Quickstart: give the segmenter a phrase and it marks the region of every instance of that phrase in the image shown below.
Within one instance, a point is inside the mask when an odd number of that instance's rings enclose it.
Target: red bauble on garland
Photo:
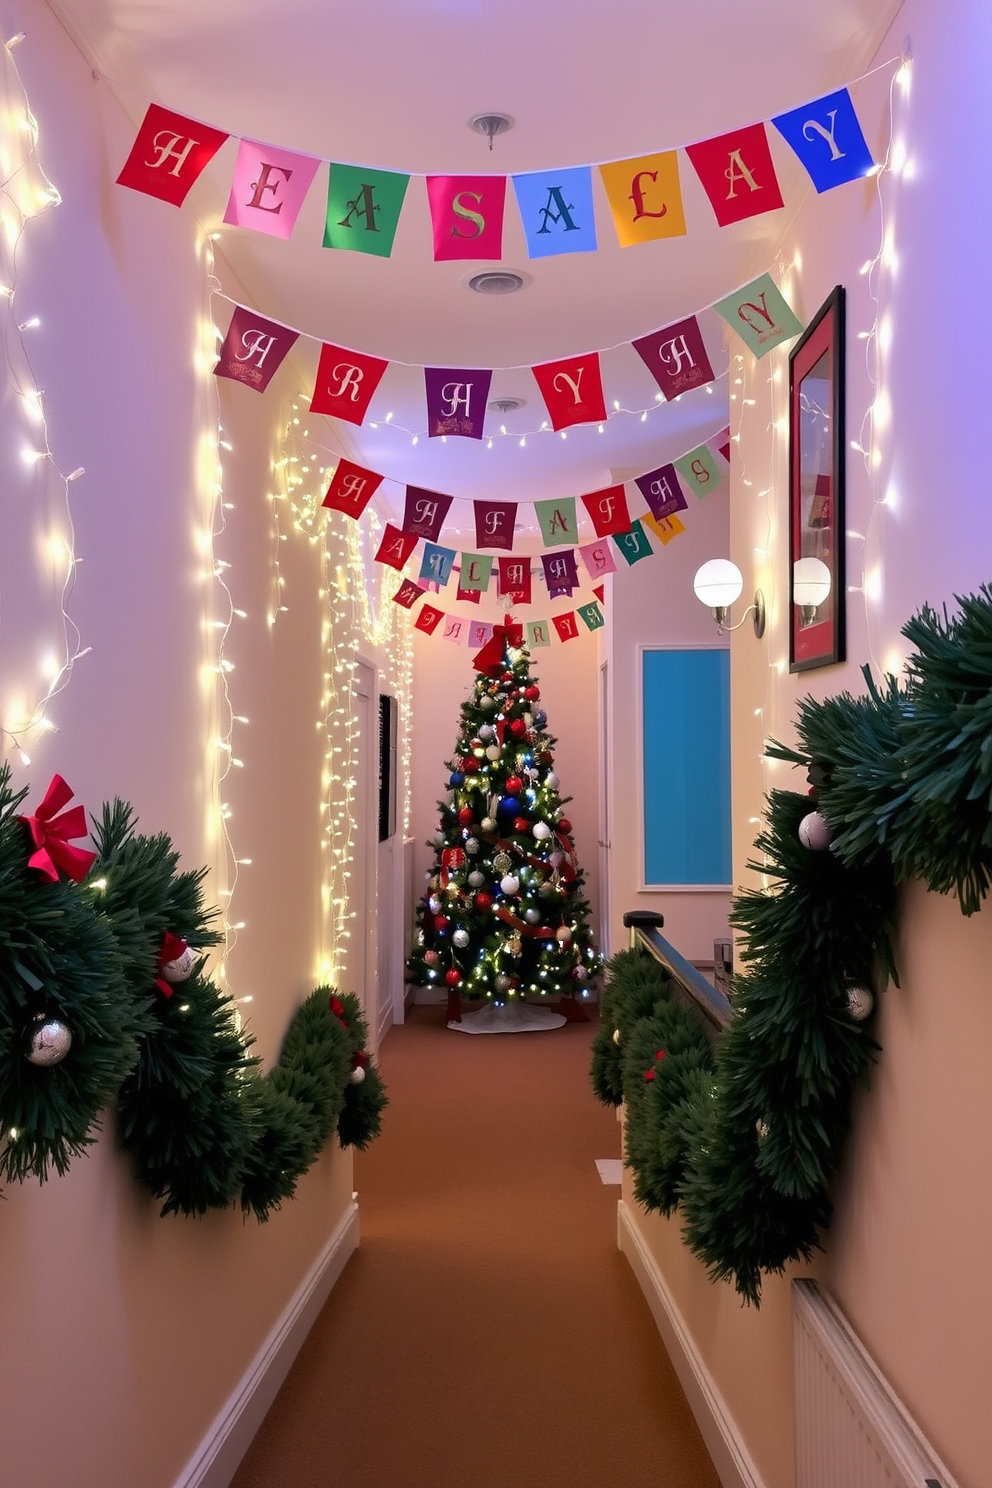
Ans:
[[[540,691],[539,687],[535,685],[530,685],[524,691],[524,697],[530,701],[537,701],[540,697]]]
[[[470,826],[475,818],[471,807],[462,807],[458,814],[458,819],[461,826],[466,827]]]
[[[559,832],[566,834],[570,833],[572,829],[572,824],[569,819],[565,817],[560,817],[557,823],[557,828]]]
[[[517,738],[521,738],[526,734],[527,726],[522,718],[518,718],[511,721],[509,725],[509,730],[512,735]]]
[[[492,896],[485,892],[479,892],[475,897],[475,903],[477,910],[484,911],[490,909],[493,903]]]
[[[445,980],[448,986],[452,987],[456,987],[461,983],[462,977],[461,973],[455,968],[450,968],[445,974]]]
[[[527,831],[529,827],[529,820],[523,817],[517,817],[514,821],[514,830],[519,833],[522,833]]]
[[[523,787],[523,783],[520,777],[516,775],[512,775],[507,778],[506,785],[506,791],[507,795],[514,796],[518,794]]]

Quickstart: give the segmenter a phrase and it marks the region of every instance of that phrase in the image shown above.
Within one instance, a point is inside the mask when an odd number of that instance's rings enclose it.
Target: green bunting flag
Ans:
[[[327,206],[323,247],[334,249],[348,249],[386,258],[390,257],[398,221],[409,180],[409,175],[332,162],[330,166]]]

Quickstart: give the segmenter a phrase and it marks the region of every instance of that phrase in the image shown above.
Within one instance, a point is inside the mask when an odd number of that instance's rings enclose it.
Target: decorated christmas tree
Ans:
[[[510,618],[474,658],[477,678],[461,708],[455,752],[448,762],[448,793],[440,802],[428,888],[420,904],[418,941],[408,960],[409,977],[420,986],[439,986],[448,990],[449,1020],[459,1020],[461,996],[504,1004],[510,999],[566,999],[558,1007],[573,1017],[602,962],[590,930],[583,872],[576,858],[570,825],[554,768],[555,737],[548,732],[537,679],[531,675],[529,654],[521,645],[521,630]]]

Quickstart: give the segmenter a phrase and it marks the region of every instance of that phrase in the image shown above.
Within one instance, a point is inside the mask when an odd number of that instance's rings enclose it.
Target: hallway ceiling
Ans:
[[[317,418],[327,445],[401,483],[382,487],[402,509],[403,482],[471,498],[530,500],[578,494],[653,468],[716,433],[728,420],[727,379],[666,405],[629,340],[699,310],[769,268],[787,223],[810,189],[805,173],[782,140],[771,140],[786,207],[721,229],[686,157],[679,157],[688,235],[620,249],[598,178],[595,183],[598,251],[530,260],[509,186],[502,262],[434,262],[423,173],[507,173],[614,160],[690,143],[791,108],[851,81],[864,71],[899,6],[894,0],[832,0],[819,6],[788,0],[701,0],[676,6],[655,0],[569,5],[521,0],[192,0],[49,0],[53,8],[137,124],[150,101],[233,134],[316,156],[412,173],[391,259],[322,248],[326,174],[318,171],[290,242],[222,224],[237,145],[229,139],[191,193],[184,208],[221,233],[219,251],[239,277],[255,311],[303,332],[299,354],[314,371],[322,339],[412,366],[390,366],[362,428]],[[410,439],[425,430],[424,365],[496,368],[490,398],[524,398],[518,412],[486,416],[495,446],[471,439]],[[607,401],[635,411],[561,435],[534,432],[547,415],[529,365],[605,348],[603,372]],[[471,273],[501,267],[523,273],[528,285],[515,295],[482,296],[465,287]],[[487,110],[510,115],[512,128],[489,144],[467,121]],[[717,372],[727,365],[722,323],[712,314],[702,323]],[[455,501],[444,540],[473,531],[469,503]],[[148,211],[176,210],[149,199]]]

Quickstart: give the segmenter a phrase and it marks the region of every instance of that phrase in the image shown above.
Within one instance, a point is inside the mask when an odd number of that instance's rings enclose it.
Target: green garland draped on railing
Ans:
[[[934,893],[955,893],[964,915],[977,912],[992,882],[992,588],[985,584],[977,595],[959,598],[954,618],[925,606],[902,631],[916,648],[900,681],[889,676],[879,688],[865,670],[867,694],[801,701],[797,726],[799,748],[770,743],[767,754],[806,769],[809,794],[772,790],[752,867],[770,886],[737,894],[731,911],[740,969],[732,981],[733,1020],[711,1051],[701,1015],[676,1003],[670,975],[644,954],[624,951],[607,963],[601,1025],[593,1050],[592,1083],[599,1100],[625,1107],[625,1162],[633,1170],[635,1198],[649,1209],[682,1216],[684,1240],[716,1279],[730,1279],[748,1303],[760,1303],[761,1276],[812,1256],[831,1217],[830,1182],[841,1160],[853,1084],[866,1081],[878,1047],[869,1030],[873,999],[896,974],[890,940],[898,885],[918,878]]]

